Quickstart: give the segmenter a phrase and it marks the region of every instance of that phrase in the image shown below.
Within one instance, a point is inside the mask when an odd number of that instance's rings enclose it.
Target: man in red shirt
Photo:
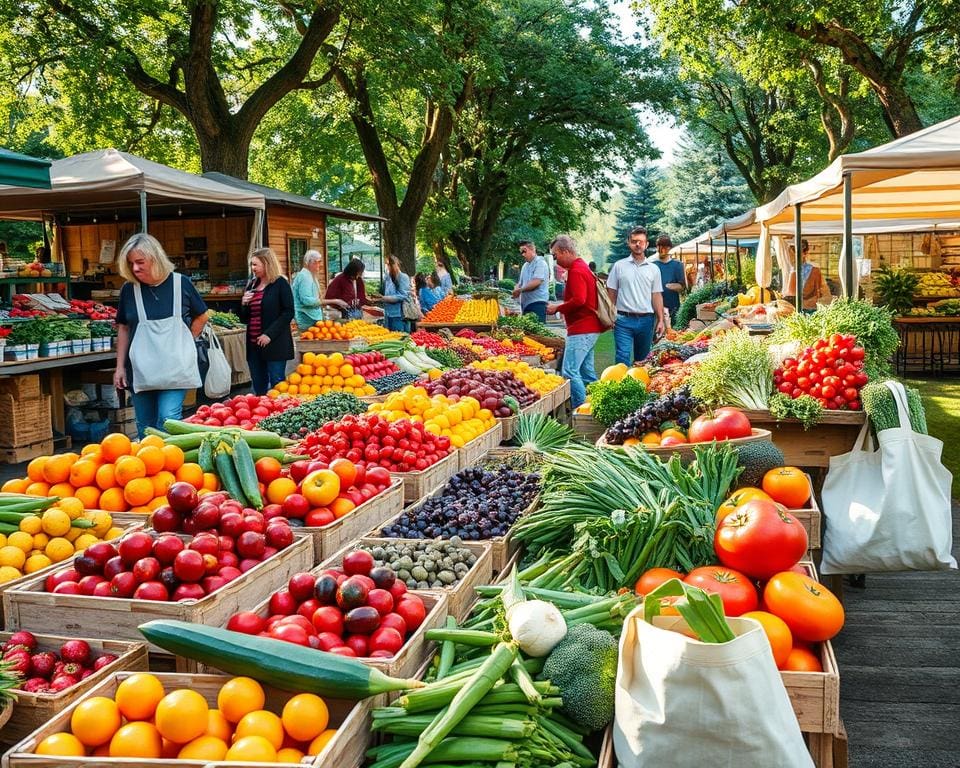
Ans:
[[[597,379],[594,364],[594,348],[599,335],[604,330],[597,316],[598,299],[595,277],[584,260],[578,257],[576,242],[569,235],[560,235],[550,245],[551,253],[559,265],[567,271],[567,275],[563,302],[550,303],[547,308],[548,315],[558,312],[564,317],[567,333],[561,373],[571,381],[571,406],[576,408],[586,400],[586,386]]]

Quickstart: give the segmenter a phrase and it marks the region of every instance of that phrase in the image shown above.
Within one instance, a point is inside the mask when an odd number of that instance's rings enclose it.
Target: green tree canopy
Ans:
[[[609,243],[607,260],[611,263],[630,255],[627,243],[630,231],[637,226],[644,226],[648,232],[648,238],[652,244],[658,235],[667,228],[661,198],[661,186],[663,182],[661,172],[654,165],[644,164],[637,168],[630,181],[629,191],[624,192],[622,208],[618,212],[613,235]]]

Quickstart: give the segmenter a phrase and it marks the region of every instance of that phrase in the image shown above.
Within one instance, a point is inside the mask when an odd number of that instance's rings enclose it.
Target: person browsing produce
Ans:
[[[387,328],[392,331],[403,332],[409,332],[409,321],[403,317],[403,303],[413,298],[413,291],[410,277],[402,272],[400,261],[394,254],[387,258],[387,273],[384,279],[384,295],[375,298],[385,304],[384,312]]]
[[[646,259],[647,235],[645,228],[637,227],[630,232],[627,241],[632,257],[618,260],[611,269],[606,282],[608,293],[617,310],[617,317],[614,329],[616,352],[616,362],[630,365],[645,358],[649,352],[655,334],[660,336],[665,329],[662,280],[660,270],[653,262]]]
[[[800,287],[802,299],[802,311],[811,312],[821,303],[828,303],[832,297],[821,270],[816,266],[809,262],[809,243],[804,238],[801,242],[801,250],[802,262],[800,280]],[[797,290],[797,273],[795,269],[790,275],[784,293],[784,299],[791,303],[795,303]]]
[[[346,305],[339,301],[331,301],[319,298],[320,286],[318,277],[322,264],[322,256],[317,250],[308,250],[303,256],[303,266],[294,279],[291,288],[294,296],[295,320],[299,330],[304,331],[311,327],[316,322],[323,319],[322,306],[332,306],[343,309]]]
[[[187,390],[200,386],[201,382],[195,342],[207,321],[207,308],[193,284],[178,273],[158,240],[149,234],[140,233],[130,237],[117,257],[117,268],[126,281],[121,289],[117,313],[117,362],[113,380],[117,390],[131,389],[138,433],[143,438],[147,427],[161,428],[166,420],[181,418],[183,400]]]
[[[678,260],[671,258],[670,253],[672,242],[670,236],[662,233],[657,239],[656,244],[658,257],[654,262],[660,270],[663,289],[664,320],[671,327],[680,306],[680,295],[685,286],[685,278],[683,266]]]
[[[414,279],[421,308],[424,313],[428,312],[440,301],[440,297],[434,287],[435,283],[432,284],[431,276],[426,276],[421,273],[417,273]]]
[[[437,288],[440,298],[450,295],[454,292],[452,277],[442,258],[437,257],[435,272],[439,280]]]
[[[564,317],[567,335],[561,374],[571,381],[571,402],[574,409],[586,401],[586,386],[597,379],[594,364],[594,347],[603,328],[597,316],[598,301],[595,277],[584,260],[578,256],[576,242],[569,235],[561,235],[551,243],[550,250],[559,265],[566,270],[565,301],[547,304],[547,314],[560,313]]]
[[[362,319],[362,309],[368,303],[363,279],[364,263],[358,259],[352,259],[339,275],[335,276],[328,285],[325,294],[325,301],[341,310],[345,319]]]
[[[279,261],[271,248],[262,248],[254,251],[250,261],[251,277],[241,302],[240,317],[247,325],[246,350],[254,394],[263,395],[276,384],[284,379],[286,361],[293,358],[294,350],[290,324],[294,317],[294,299],[290,286],[280,272]]]
[[[537,254],[535,245],[530,241],[520,241],[519,246],[519,252],[525,262],[521,268],[519,281],[512,293],[514,299],[520,298],[521,310],[522,314],[533,313],[541,322],[545,322],[548,293],[549,269],[545,259]]]

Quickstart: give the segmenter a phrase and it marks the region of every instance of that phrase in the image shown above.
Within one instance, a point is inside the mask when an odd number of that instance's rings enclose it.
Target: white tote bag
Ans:
[[[736,639],[722,644],[700,642],[669,628],[687,628],[681,617],[659,616],[646,623],[641,605],[627,617],[621,639],[615,703],[614,744],[620,768],[743,768],[748,765],[769,768],[812,768],[813,764],[766,637],[758,622],[751,619],[727,618]]]
[[[160,390],[195,389],[201,385],[196,346],[192,333],[182,320],[182,303],[181,274],[173,272],[173,307],[171,316],[154,320],[148,319],[144,309],[141,286],[139,282],[133,284],[138,317],[138,322],[129,353],[133,376],[133,392]]]
[[[232,369],[223,350],[222,345],[211,325],[207,323],[201,335],[207,344],[208,369],[204,381],[204,392],[207,397],[213,399],[224,397],[230,392],[232,383]]]
[[[874,451],[868,422],[863,426],[852,452],[831,458],[822,493],[823,511],[826,518],[821,574],[851,574],[912,570],[942,570],[958,567],[952,555],[951,485],[953,476],[941,463],[942,441],[913,431],[909,418],[906,393],[900,382],[887,381],[897,405],[900,427],[879,431],[877,439],[880,446]]]

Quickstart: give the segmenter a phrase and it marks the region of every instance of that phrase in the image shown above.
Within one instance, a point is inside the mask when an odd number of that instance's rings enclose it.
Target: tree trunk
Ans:
[[[911,97],[900,82],[875,82],[871,80],[871,84],[883,108],[884,119],[894,136],[898,138],[919,131],[924,127]]]
[[[236,177],[240,179],[246,179],[248,175],[249,150],[251,142],[250,138],[239,139],[234,135],[237,131],[223,130],[219,134],[211,136],[197,129],[196,133],[200,150],[202,172],[218,172]],[[240,131],[242,135],[253,136],[249,131]]]
[[[403,272],[412,277],[416,272],[416,232],[418,217],[412,220],[408,217],[402,216],[395,216],[388,219],[383,225],[383,237],[384,259],[391,255],[399,258]]]

